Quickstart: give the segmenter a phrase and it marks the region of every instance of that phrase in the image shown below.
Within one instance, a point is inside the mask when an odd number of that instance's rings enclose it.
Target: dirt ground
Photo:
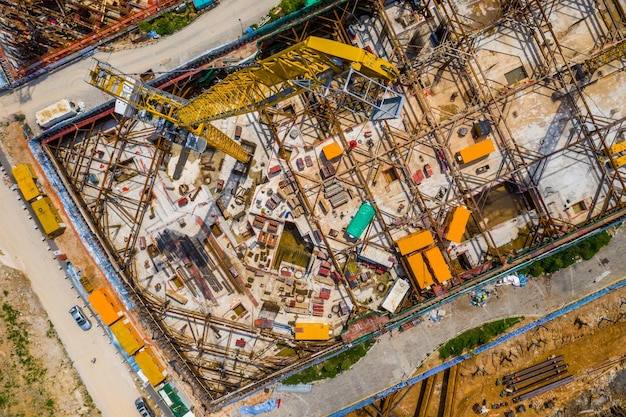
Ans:
[[[96,408],[67,355],[65,350],[37,297],[31,290],[30,281],[19,271],[0,264],[0,302],[2,306],[0,313],[0,415],[4,417],[31,416],[69,417],[84,416],[99,416],[100,412]]]
[[[514,414],[518,416],[605,416],[611,405],[626,405],[626,352],[624,348],[626,341],[626,288],[601,298],[506,343],[463,362],[455,370],[457,377],[451,416],[456,417],[466,417],[478,415],[471,409],[473,405],[485,401],[488,411],[482,415],[493,417],[503,416],[505,411],[514,410],[514,406],[524,404],[527,412]],[[512,397],[501,397],[502,385],[496,385],[496,381],[506,375],[546,360],[550,355],[564,355],[564,361],[567,365],[568,375],[574,376],[574,382],[517,404],[512,403]],[[417,383],[394,410],[394,417],[407,417],[415,415],[415,406],[421,389]],[[426,416],[438,416],[441,379],[436,380],[433,395]],[[435,366],[440,363],[436,352],[418,371]],[[507,402],[509,406],[493,409],[492,404]],[[536,318],[527,317],[518,326],[527,324]]]

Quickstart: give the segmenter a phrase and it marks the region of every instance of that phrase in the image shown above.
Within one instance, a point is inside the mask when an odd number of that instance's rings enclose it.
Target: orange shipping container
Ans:
[[[106,288],[102,288],[97,290],[96,290],[89,295],[89,300],[93,308],[101,318],[105,325],[109,326],[120,318],[124,316],[123,309],[119,299]]]
[[[146,377],[151,385],[155,386],[162,382],[166,378],[167,374],[163,364],[155,354],[151,347],[147,346],[143,348],[143,349],[136,353],[134,357],[139,367]]]
[[[315,322],[308,322],[296,321],[294,330],[295,340],[329,340],[331,336],[332,331],[327,323]]]
[[[495,146],[491,138],[487,138],[457,152],[455,156],[458,162],[464,164],[469,163],[486,156],[495,151]]]
[[[401,238],[396,241],[399,250],[401,255],[405,255],[424,248],[428,247],[434,243],[433,236],[429,230],[423,230],[408,235]]]
[[[125,319],[117,321],[110,326],[110,329],[120,344],[127,354],[132,355],[140,349],[145,343],[134,326],[126,317]]]
[[[450,270],[439,248],[435,247],[424,252],[424,256],[434,275],[438,282],[442,283],[448,280],[452,277]]]
[[[418,284],[421,289],[425,289],[431,286],[434,282],[430,273],[425,263],[421,253],[416,253],[411,255],[406,258],[410,269]]]
[[[464,234],[471,214],[470,210],[463,206],[458,206],[453,209],[449,215],[448,222],[447,226],[445,230],[445,238],[450,241],[460,243]]]

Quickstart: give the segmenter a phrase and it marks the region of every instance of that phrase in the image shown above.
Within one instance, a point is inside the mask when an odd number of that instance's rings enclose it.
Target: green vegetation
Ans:
[[[151,21],[144,21],[139,23],[138,26],[140,30],[147,33],[153,30],[161,36],[169,35],[187,26],[191,22],[192,18],[191,13],[189,12],[180,13],[168,12]]]
[[[48,328],[46,332],[46,336],[49,338],[56,338],[60,343],[60,340],[52,322],[49,319],[48,321]]]
[[[55,401],[51,398],[47,398],[45,402],[45,408],[48,412],[49,416],[54,416],[55,406]]]
[[[5,367],[0,373],[0,415],[11,415],[11,408],[19,404],[14,400],[20,396],[16,393],[22,392],[26,389],[38,389],[41,396],[46,395],[38,384],[46,378],[46,370],[43,366],[42,361],[32,356],[30,350],[30,335],[24,324],[20,320],[22,313],[5,301],[0,312],[0,318],[4,323],[6,331],[6,341],[0,341],[10,343],[11,355],[10,361],[5,361]],[[48,398],[45,403],[46,414],[51,417],[55,415],[56,407],[54,400]],[[20,377],[15,377],[17,371]]]
[[[280,5],[281,11],[283,15],[287,15],[299,10],[305,7],[306,3],[306,0],[281,0]]]
[[[594,257],[599,250],[610,242],[611,237],[608,232],[604,231],[584,240],[579,243],[548,257],[533,263],[528,267],[521,270],[520,272],[537,277],[545,273],[550,274],[572,265],[579,259],[588,260]]]
[[[462,354],[465,349],[471,350],[478,346],[488,343],[493,337],[503,333],[509,328],[513,326],[517,323],[523,320],[523,317],[513,317],[485,324],[477,328],[469,330],[444,344],[439,350],[439,359],[446,359],[451,356],[457,356]]]
[[[367,341],[356,346],[318,365],[310,367],[301,372],[291,376],[281,382],[286,385],[306,384],[315,381],[329,378],[333,378],[342,372],[347,370],[368,352],[373,345],[375,341]]]
[[[29,343],[29,336],[28,331],[17,321],[21,313],[6,302],[2,306],[2,312],[1,316],[7,325],[7,339],[13,343],[13,350],[12,355],[16,355],[19,361],[25,368],[25,373],[24,378],[27,384],[40,380],[45,376],[46,370],[41,365],[40,361],[35,358],[31,355],[28,347]]]

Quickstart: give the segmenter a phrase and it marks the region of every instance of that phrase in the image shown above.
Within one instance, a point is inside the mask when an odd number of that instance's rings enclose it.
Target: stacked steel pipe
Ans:
[[[567,364],[563,362],[564,356],[560,355],[558,356],[553,356],[544,361],[537,364],[513,373],[504,376],[503,381],[507,395],[514,396],[513,402],[520,402],[570,382],[574,380],[571,375],[567,376]]]

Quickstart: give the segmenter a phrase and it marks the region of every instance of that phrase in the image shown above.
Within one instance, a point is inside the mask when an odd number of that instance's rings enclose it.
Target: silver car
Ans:
[[[145,398],[139,397],[141,398],[136,399],[135,404],[138,411],[142,417],[154,417],[154,415],[152,411],[147,405],[144,399]]]
[[[68,311],[80,327],[82,329],[85,331],[89,330],[92,326],[92,325],[88,318],[86,317],[81,308],[75,305]]]

